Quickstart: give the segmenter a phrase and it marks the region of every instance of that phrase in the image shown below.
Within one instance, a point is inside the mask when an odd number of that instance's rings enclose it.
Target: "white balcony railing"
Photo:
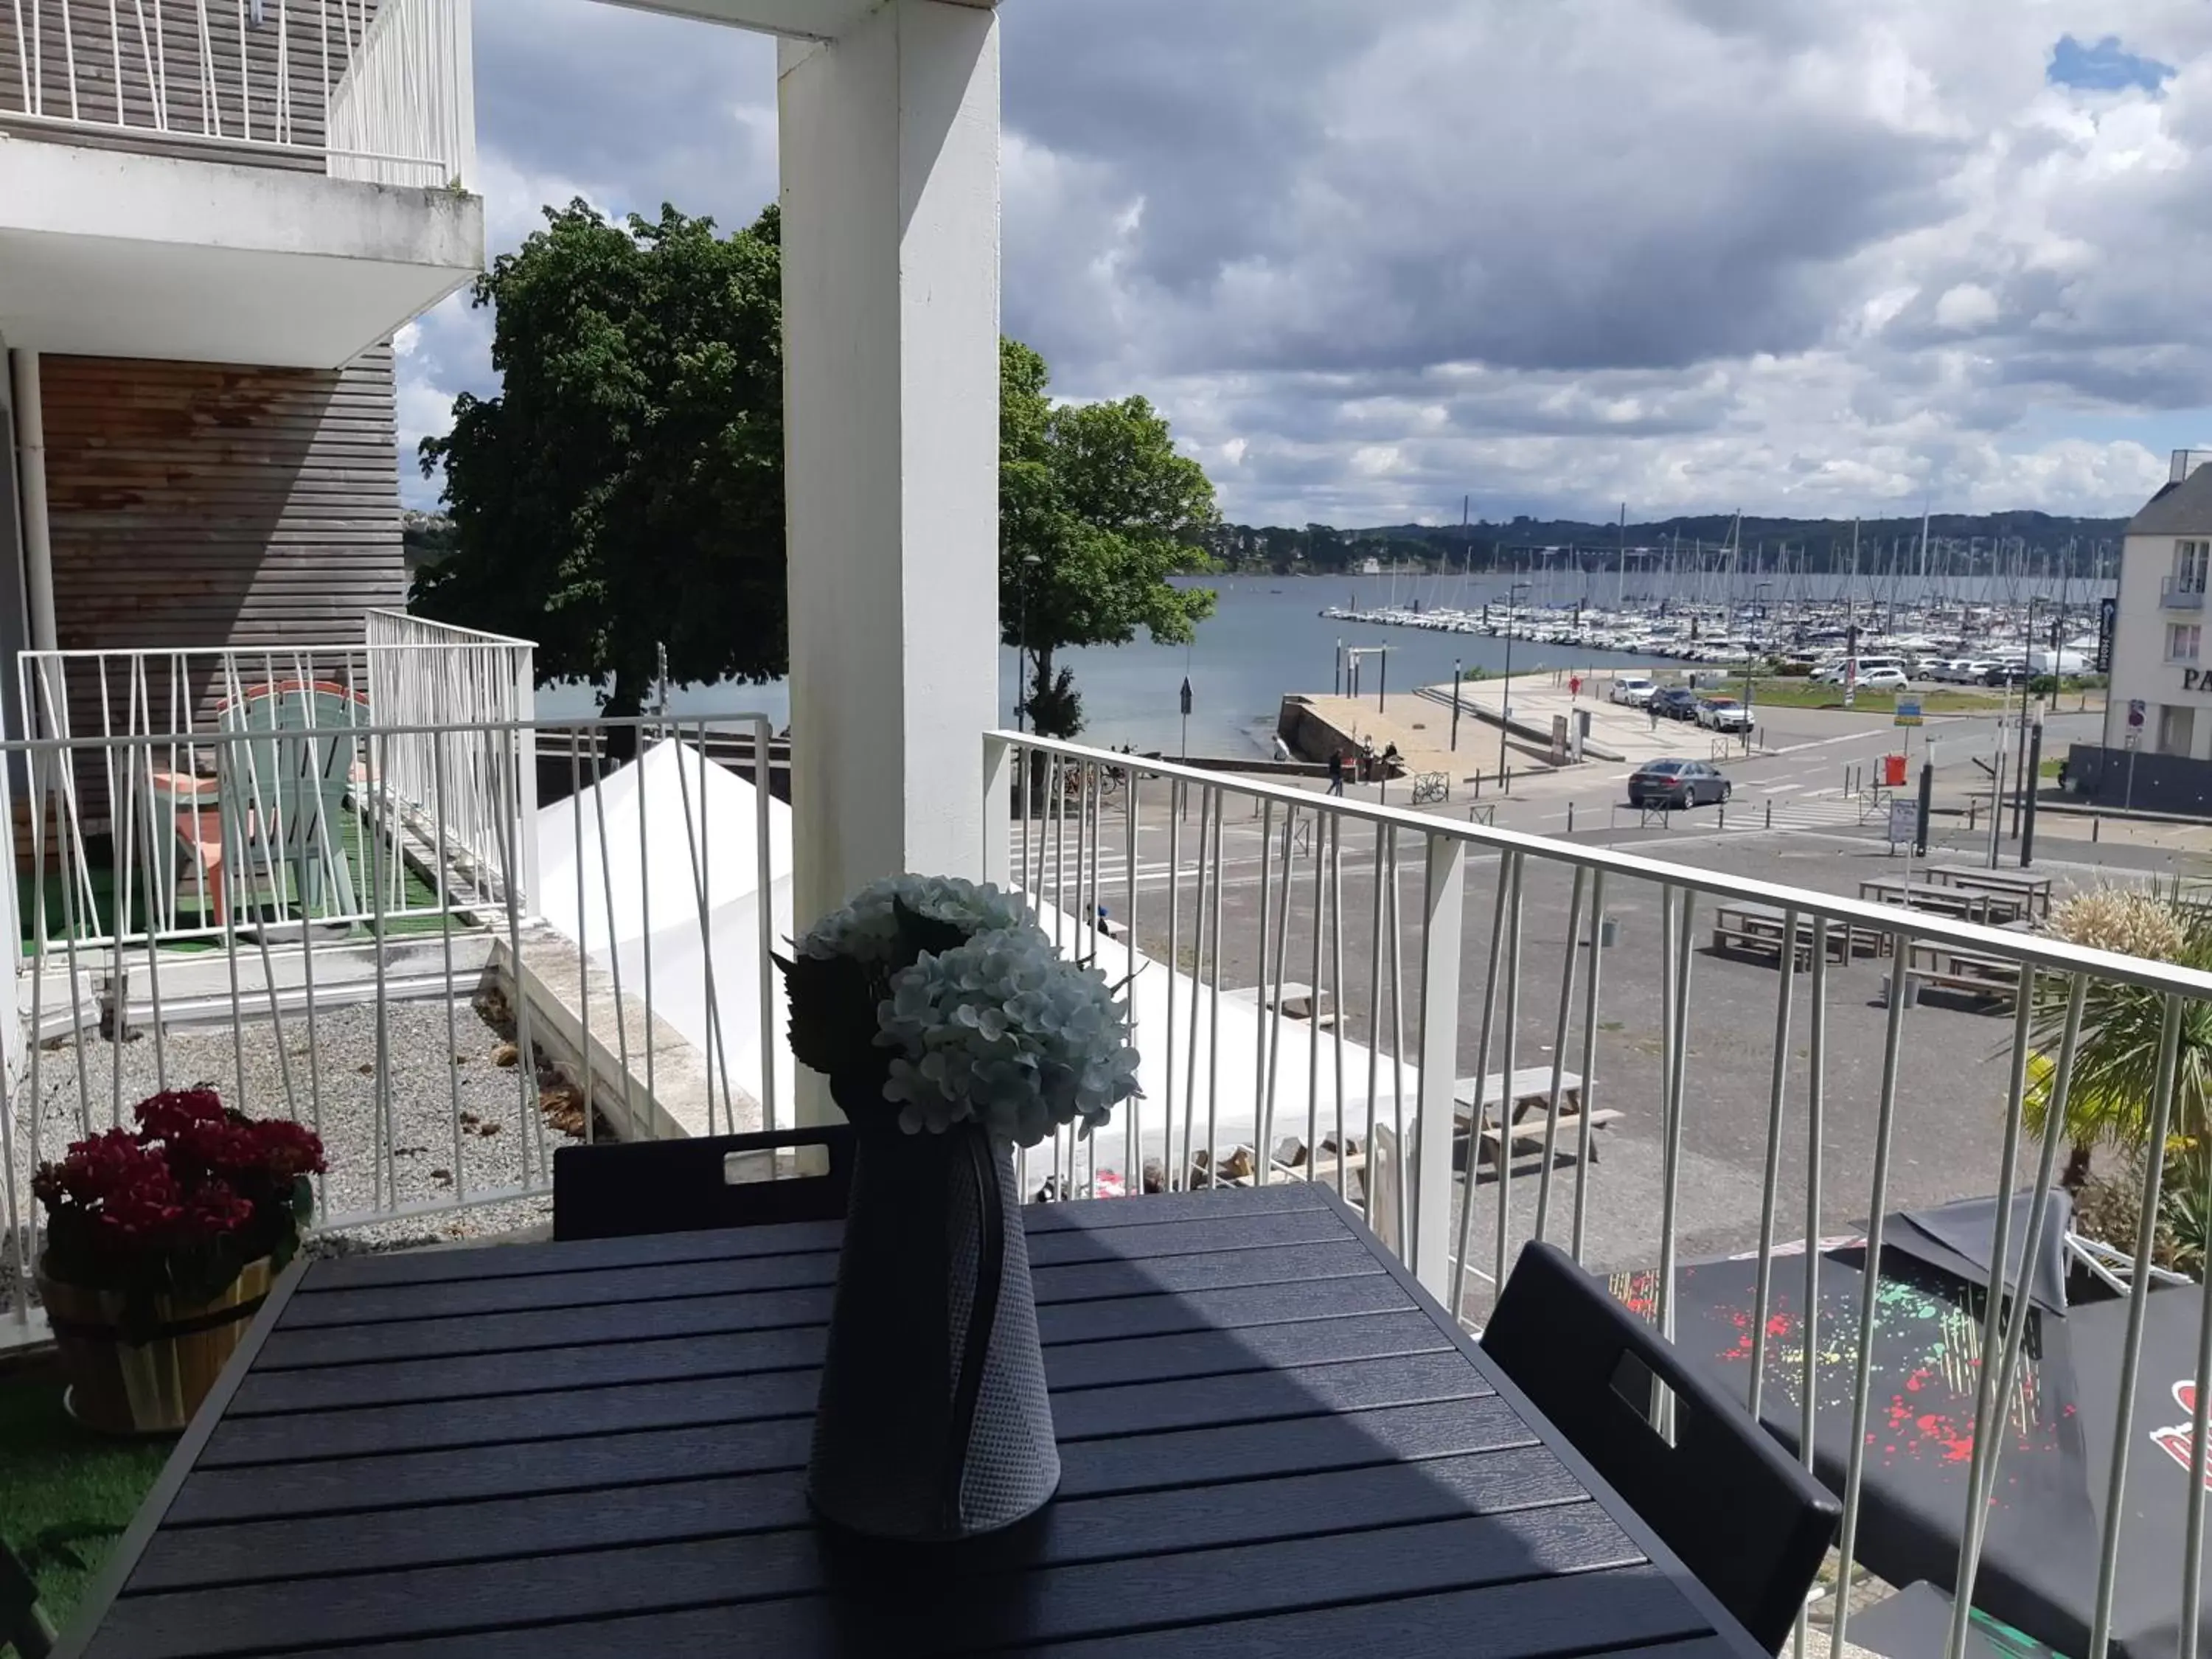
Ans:
[[[381,808],[428,838],[443,837],[452,856],[490,870],[515,832],[511,814],[535,812],[533,643],[392,612],[370,612],[362,641],[265,647],[31,651],[18,655],[18,706],[27,732],[71,741],[70,766],[38,768],[29,787],[68,797],[51,808],[96,833],[132,824],[134,773],[118,739],[148,739],[149,779],[167,792],[214,787],[225,751],[222,740],[266,704],[292,720],[304,710],[383,733],[372,770]],[[502,803],[495,788],[495,732],[513,727],[525,754],[519,801]],[[151,925],[157,937],[178,928],[178,907],[201,910],[200,896],[156,878],[142,900],[156,907]],[[535,846],[525,837],[518,872],[528,905]],[[464,733],[436,743],[422,733],[432,727]],[[78,872],[88,905],[93,878],[88,866]],[[434,763],[450,769],[444,779],[433,776]]]
[[[1756,1289],[1731,1370],[1753,1411],[1787,1423],[1812,1467],[1816,1401],[1847,1396],[1852,1428],[1818,1449],[1844,1501],[1842,1583],[1881,1534],[1864,1530],[1868,1457],[1881,1453],[1891,1397],[1873,1369],[1880,1297],[1860,1293],[1825,1328],[1821,1242],[1863,1236],[1867,1261],[1882,1261],[1885,1217],[1925,1198],[1932,1163],[1952,1198],[2031,1190],[2024,1260],[2038,1260],[2063,1136],[2037,1144],[2025,1127],[2030,1091],[2045,1089],[2063,1117],[2089,997],[2113,982],[2148,989],[2166,1011],[2142,1181],[2144,1217],[2154,1216],[2168,1132],[2200,1133],[2175,1099],[2179,1031],[2212,995],[2212,975],[1929,914],[1181,767],[1000,732],[985,741],[986,872],[1033,893],[1069,948],[1129,982],[1145,1096],[1094,1140],[1065,1138],[1029,1158],[1026,1182],[1074,1195],[1261,1180],[1322,1180],[1338,1187],[1446,1304],[1478,1325],[1526,1239],[1549,1237],[1589,1266],[1645,1286],[1655,1322],[1674,1338],[1682,1270],[1698,1255],[1755,1261]],[[1957,1471],[1959,1608],[1975,1603],[1983,1527],[2014,1437],[2003,1427],[2039,1386],[2028,1300],[1986,1296],[1960,1304],[1949,1342],[1965,1358],[1972,1454]],[[2112,1608],[2122,1516],[2154,1505],[2181,1543],[2166,1571],[2201,1559],[2203,1511],[2184,1495],[2201,1480],[2127,1483],[2134,1396],[2149,1272],[2150,1219],[2138,1237],[2076,1255],[2130,1299],[2125,1346],[2093,1361],[2120,1370],[2111,1481],[2087,1528],[2102,1531],[2099,1605]],[[1761,906],[1774,944],[1771,991],[1746,987],[1741,969],[1696,968],[1722,906]],[[1875,974],[1927,987],[1964,972],[2009,986],[2010,1010],[1984,1035],[1961,1033],[1977,1016],[1864,989]],[[1728,1164],[1749,1116],[1760,1171],[1750,1196]],[[1997,1206],[1993,1260],[2019,1247],[2010,1206]],[[1844,1651],[1850,1598],[1837,1597],[1819,1615]],[[2212,1398],[2212,1346],[2197,1349],[2196,1399]],[[1025,775],[1044,792],[1036,813],[1010,811]],[[2103,1653],[2103,1628],[2067,1651]],[[1983,1168],[1958,1147],[1994,1146]]]
[[[234,6],[199,0],[14,0],[0,12],[0,126],[50,127],[131,149],[223,154],[325,170],[330,176],[404,185],[474,188],[475,150],[470,0],[246,0]]]
[[[80,1138],[128,1121],[133,1103],[161,1088],[211,1086],[239,1110],[302,1122],[324,1138],[331,1166],[316,1194],[320,1227],[400,1226],[423,1238],[460,1212],[492,1228],[550,1194],[552,1146],[562,1139],[722,1133],[777,1123],[775,1067],[761,1065],[781,1027],[771,983],[751,976],[776,927],[787,933],[790,842],[786,810],[725,768],[769,775],[770,722],[750,714],[699,720],[349,720],[331,683],[294,678],[248,687],[258,717],[180,729],[0,743],[0,830],[16,880],[0,907],[15,949],[10,1012],[0,1043],[0,1352],[42,1334],[31,1271],[40,1245],[31,1172]],[[592,787],[619,732],[651,750],[624,786]],[[451,827],[478,814],[500,828],[482,855],[460,850]],[[580,787],[542,811],[535,806],[540,753],[551,775]],[[107,780],[108,811],[94,820],[70,779]],[[372,678],[427,672],[394,642]],[[559,875],[540,905],[525,896],[541,853]]]
[[[392,185],[442,185],[473,191],[476,175],[471,0],[382,0],[353,63],[329,98],[326,145],[329,176]]]

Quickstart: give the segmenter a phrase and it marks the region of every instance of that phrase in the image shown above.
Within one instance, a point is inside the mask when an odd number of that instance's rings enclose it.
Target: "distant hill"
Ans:
[[[1734,538],[1741,572],[1850,570],[1855,541],[1860,572],[1919,569],[1923,527],[1919,516],[1858,520],[1783,519],[1714,514],[1618,525],[1519,516],[1509,522],[1445,526],[1401,525],[1367,527],[1223,526],[1205,540],[1207,556],[1224,568],[1320,573],[1356,568],[1367,559],[1429,568],[1518,568],[1571,560],[1590,568],[1611,568],[1624,545],[1637,566],[1671,556],[1686,562],[1701,552],[1708,565]],[[1948,574],[2027,571],[2085,575],[2113,571],[2125,519],[2061,517],[2030,510],[1981,514],[1936,514],[1926,525],[1928,568]]]
[[[453,549],[454,532],[450,519],[441,514],[405,508],[401,514],[403,555],[410,580],[422,568],[439,562]]]

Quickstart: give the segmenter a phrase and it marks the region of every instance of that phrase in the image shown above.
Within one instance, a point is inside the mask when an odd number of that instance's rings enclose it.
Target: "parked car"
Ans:
[[[1857,678],[1851,682],[1856,685],[1884,684],[1889,682],[1870,680],[1869,677],[1884,671],[1894,671],[1901,681],[1905,678],[1905,668],[1901,660],[1894,656],[1867,654],[1856,659]],[[1812,677],[1816,682],[1840,685],[1845,682],[1847,664],[1840,659],[1826,665]]]
[[[1910,679],[1902,669],[1895,666],[1882,666],[1863,671],[1852,683],[1856,688],[1879,690],[1896,690],[1910,688]]]
[[[1957,658],[1936,664],[1930,669],[1927,678],[1945,683],[1966,684],[1980,683],[1983,677],[1995,666],[1992,662],[1981,659]]]
[[[1739,732],[1750,730],[1753,723],[1751,713],[1736,697],[1724,696],[1709,696],[1700,700],[1696,718],[1701,726],[1723,732]]]
[[[2030,676],[2027,664],[2020,662],[1985,664],[1984,671],[1978,678],[1978,683],[1985,686],[1998,687],[2016,686]]]
[[[1732,783],[1715,767],[1705,762],[1668,758],[1649,763],[1632,774],[1627,783],[1629,803],[1632,807],[1686,808],[1705,803],[1726,802],[1732,793]]]
[[[1686,720],[1696,719],[1699,700],[1695,693],[1681,688],[1668,688],[1656,691],[1649,700],[1648,707],[1661,717]]]
[[[1611,684],[1607,699],[1613,703],[1639,708],[1649,702],[1658,689],[1655,681],[1646,677],[1625,675],[1614,677]]]

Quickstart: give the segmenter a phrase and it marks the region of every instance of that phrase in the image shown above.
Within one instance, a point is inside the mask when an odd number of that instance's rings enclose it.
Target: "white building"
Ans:
[[[284,648],[361,640],[368,611],[404,604],[391,340],[398,329],[482,269],[484,236],[476,171],[469,0],[255,0],[235,8],[145,0],[121,11],[100,0],[35,0],[0,14],[0,344],[9,362],[0,408],[11,464],[0,466],[0,650],[11,732],[22,732],[16,657],[22,649],[117,653],[68,665],[80,701],[97,684],[128,689],[127,652],[204,652],[185,679],[194,701],[206,697],[218,647]],[[28,724],[51,732],[64,717],[58,708]]]
[[[2191,769],[2175,763],[2204,763],[2206,779],[2212,777],[2212,642],[2206,639],[2208,568],[2212,568],[2212,470],[2203,467],[2212,452],[2179,450],[2173,454],[2170,481],[2130,522],[2126,532],[2112,633],[2111,688],[2103,735],[2105,749],[2132,757],[2136,774],[2136,805],[2173,805]],[[2097,793],[2116,800],[2125,781],[2114,776]],[[2144,763],[2154,758],[2164,763],[2145,774]],[[2199,783],[2197,796],[2212,793]]]

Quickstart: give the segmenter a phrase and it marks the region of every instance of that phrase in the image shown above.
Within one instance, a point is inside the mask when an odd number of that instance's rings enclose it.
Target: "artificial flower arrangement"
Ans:
[[[825,1522],[879,1540],[921,1545],[975,1536],[1014,1524],[1049,1502],[1061,1474],[1037,1329],[1012,1147],[1036,1146],[1069,1125],[1088,1134],[1138,1090],[1128,1011],[1103,973],[1062,957],[1018,896],[959,879],[904,876],[873,883],[808,930],[783,968],[789,998],[792,1049],[800,1062],[825,1075],[854,1131],[849,1195],[808,1470],[808,1498]]]
[[[313,1205],[310,1176],[325,1170],[324,1149],[318,1136],[293,1121],[254,1120],[226,1108],[211,1088],[156,1094],[134,1108],[135,1129],[118,1127],[70,1145],[64,1159],[40,1165],[31,1185],[48,1218],[42,1275],[64,1285],[121,1295],[124,1333],[153,1327],[159,1297],[175,1304],[211,1302],[231,1286],[248,1264],[266,1257],[274,1272],[291,1260]]]
[[[1086,1133],[1104,1124],[1115,1107],[1138,1091],[1127,1010],[1103,972],[1063,957],[1021,899],[986,883],[908,875],[874,882],[808,930],[784,969],[789,997],[793,1053],[804,1064],[831,1079],[837,1102],[860,1128],[891,1114],[904,1132],[939,1133],[970,1121],[994,1139],[1035,1146],[1061,1127],[1077,1123]]]

